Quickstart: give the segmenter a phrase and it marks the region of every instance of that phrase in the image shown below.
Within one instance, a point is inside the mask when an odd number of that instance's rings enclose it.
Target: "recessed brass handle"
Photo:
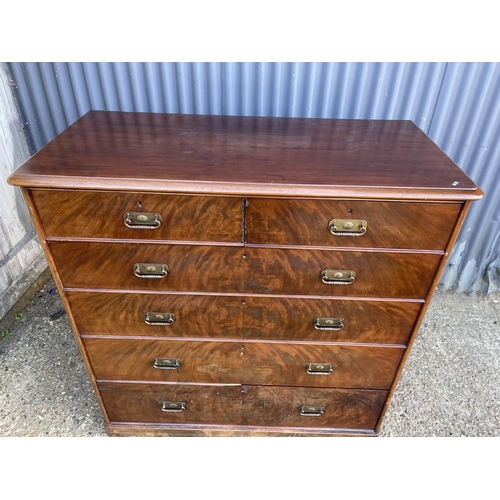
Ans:
[[[177,369],[181,366],[181,362],[180,359],[176,358],[155,358],[153,362],[153,367],[157,369],[162,369],[173,370]]]
[[[319,363],[307,363],[306,368],[308,374],[313,375],[328,375],[332,373],[333,371],[333,365],[331,364]]]
[[[161,215],[157,213],[135,212],[126,212],[124,215],[124,222],[127,227],[134,229],[154,229],[159,228],[162,222],[162,219]]]
[[[186,405],[185,402],[162,402],[162,411],[167,412],[182,412],[186,409]]]
[[[321,273],[321,278],[323,283],[327,284],[336,285],[347,285],[352,284],[355,280],[356,275],[355,271],[349,270],[323,270]]]
[[[336,236],[360,236],[366,233],[367,227],[367,222],[364,220],[340,219],[334,219],[329,222],[329,229],[332,234]]]
[[[149,325],[162,326],[169,326],[173,324],[175,320],[175,316],[173,313],[153,312],[146,312],[144,315],[144,319],[145,323]]]
[[[300,415],[305,416],[320,416],[324,414],[325,412],[325,407],[321,406],[300,406],[299,409]]]
[[[135,276],[142,278],[162,278],[166,277],[169,271],[168,266],[164,264],[142,263],[136,263],[133,268]]]
[[[345,320],[342,318],[315,318],[313,322],[315,328],[319,330],[339,330],[343,329],[345,325],[344,322]]]

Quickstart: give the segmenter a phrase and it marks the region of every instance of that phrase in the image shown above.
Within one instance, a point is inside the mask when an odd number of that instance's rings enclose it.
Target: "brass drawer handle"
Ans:
[[[162,326],[169,326],[173,324],[175,320],[175,316],[173,313],[151,312],[146,312],[144,315],[144,319],[145,323],[149,325]]]
[[[162,219],[161,215],[157,213],[135,212],[126,212],[124,215],[124,222],[127,227],[134,229],[154,229],[159,228],[162,222]]]
[[[183,402],[162,402],[162,411],[167,412],[183,412],[186,408],[186,404]]]
[[[177,369],[181,366],[181,362],[180,359],[176,358],[155,358],[153,363],[153,367],[157,369],[162,369],[173,370]]]
[[[367,222],[364,220],[338,219],[332,219],[329,223],[329,229],[332,234],[336,236],[360,236],[366,233],[367,227]]]
[[[143,278],[162,278],[166,277],[169,271],[168,266],[164,264],[140,263],[136,263],[134,266],[134,273],[136,277]]]
[[[323,415],[325,411],[325,407],[321,406],[301,406],[299,407],[300,415],[305,416],[319,416]]]
[[[333,371],[333,365],[331,364],[317,363],[307,363],[306,367],[307,371],[308,374],[313,375],[328,375],[332,373]]]
[[[321,273],[321,278],[323,283],[327,284],[336,285],[347,285],[352,284],[355,280],[356,275],[355,271],[349,270],[323,270]]]
[[[342,318],[315,318],[313,323],[315,328],[319,330],[339,330],[343,329],[345,325],[344,322],[345,320]]]

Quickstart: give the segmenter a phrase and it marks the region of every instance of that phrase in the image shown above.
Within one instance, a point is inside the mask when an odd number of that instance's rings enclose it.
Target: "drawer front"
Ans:
[[[435,254],[308,250],[260,248],[250,248],[242,249],[233,247],[179,245],[51,241],[49,245],[65,287],[115,289],[228,292],[267,294],[340,296],[411,298],[425,298],[441,257]],[[354,282],[348,285],[325,284],[321,278],[322,271],[327,269],[353,270],[356,274]],[[168,267],[168,274],[161,278],[141,278],[134,274],[135,263],[150,263],[163,264]]]
[[[252,339],[368,343],[405,344],[422,304],[408,302],[278,298],[218,296],[130,293],[78,292],[69,291],[67,295],[81,335],[102,335],[207,338],[247,338]],[[332,327],[328,323],[329,318],[342,320],[340,328],[336,322]],[[160,313],[165,318],[160,318],[148,313]],[[315,322],[315,318],[321,318],[321,322]]]
[[[422,303],[382,301],[317,299],[246,297],[244,307],[245,315],[244,324],[246,337],[252,338],[301,341],[300,340],[331,342],[375,343],[388,344],[405,344],[411,332],[418,313],[421,309]]]
[[[153,384],[128,384],[108,382],[100,382],[99,388],[111,422],[143,422],[147,423],[236,425],[352,429],[374,430],[388,391],[305,388],[243,386],[225,386]],[[321,415],[305,415],[300,413],[303,406],[317,406],[324,409]],[[168,402],[184,403],[184,410],[170,412],[162,410]]]
[[[240,402],[241,386],[216,386],[177,384],[139,384],[104,382],[99,382],[99,387],[104,404],[109,417],[112,422],[180,423],[217,424],[238,424],[243,416]],[[163,403],[184,403],[185,407],[182,411],[166,411],[169,405],[165,405],[165,411]]]
[[[243,424],[248,425],[270,425],[295,427],[373,430],[377,422],[388,393],[387,391],[374,390],[336,389],[289,387],[243,386]],[[305,415],[300,411],[305,407],[320,407],[324,412],[320,415]]]
[[[84,342],[97,380],[156,381],[186,383],[255,384],[297,386],[388,389],[391,384],[404,350],[396,347],[380,347],[234,342],[204,342],[172,340],[146,340],[85,338]],[[307,368],[308,363],[333,364],[333,371],[328,374],[309,374]],[[158,369],[154,367],[154,359],[178,359],[181,365],[176,369]]]
[[[256,248],[246,248],[249,279],[246,288],[247,293],[270,294],[365,297],[410,298],[421,299],[426,297],[437,267],[441,259],[441,255],[397,252],[369,252]],[[322,280],[321,273],[325,270],[355,271],[354,283],[346,284],[325,284]]]
[[[133,239],[191,241],[205,241],[242,243],[242,200],[238,198],[170,195],[137,193],[31,190],[33,197],[47,236],[66,237]],[[161,220],[159,227],[147,224],[136,228],[128,227],[125,223],[124,213],[160,214]],[[134,225],[135,220],[131,219],[130,225]]]
[[[74,292],[67,293],[80,334],[134,336],[210,338],[214,337],[241,338],[243,334],[243,323],[242,300],[238,297],[161,294]],[[158,318],[159,314],[146,314],[148,313],[162,313],[163,318]]]
[[[250,244],[303,245],[317,246],[443,250],[447,243],[461,207],[459,203],[442,204],[430,203],[383,202],[355,201],[254,199],[249,199],[246,209],[246,240]],[[330,220],[363,220],[367,222],[366,231],[361,235],[334,235],[329,228]],[[338,224],[338,232],[343,232]]]
[[[230,292],[243,291],[243,249],[233,247],[153,244],[138,244],[56,241],[51,241],[49,245],[62,280],[64,287],[115,289]],[[161,278],[151,278],[137,277],[134,273],[135,263],[148,263],[165,264],[168,268],[168,274]]]

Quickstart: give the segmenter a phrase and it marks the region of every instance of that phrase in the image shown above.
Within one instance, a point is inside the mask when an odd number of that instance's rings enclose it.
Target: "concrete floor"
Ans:
[[[438,291],[431,304],[385,419],[381,436],[500,436],[500,293],[485,296],[468,296]],[[16,320],[9,332],[1,332],[0,343],[0,436],[106,436],[101,413],[61,302],[51,278]]]

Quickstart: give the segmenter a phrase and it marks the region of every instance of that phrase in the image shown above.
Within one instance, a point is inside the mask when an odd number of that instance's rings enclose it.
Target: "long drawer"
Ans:
[[[229,242],[242,243],[242,200],[238,198],[224,197],[196,196],[138,193],[32,190],[32,194],[46,233],[50,237],[65,237],[197,241]],[[150,217],[148,213],[159,215]],[[126,213],[130,219],[126,222]]]
[[[69,291],[67,296],[81,334],[134,336],[207,338],[246,338],[250,339],[396,344],[404,344],[408,338],[422,304],[413,302],[262,297],[247,297],[136,293],[90,292]]]
[[[461,207],[460,203],[420,203],[346,200],[286,200],[249,198],[246,210],[246,241],[250,244],[275,244],[317,246],[379,248],[443,250],[447,243]],[[356,232],[359,220],[366,221],[366,227]],[[355,227],[343,228],[343,221]],[[338,221],[332,230],[330,226],[331,221]]]
[[[107,382],[99,382],[99,388],[111,422],[142,422],[149,423],[235,425],[353,429],[373,430],[387,396],[387,391],[248,386],[222,386],[175,384],[138,384]],[[312,407],[323,410],[323,414],[303,413]]]
[[[50,241],[50,246],[63,283],[65,287],[116,289],[226,292],[266,294],[378,297],[399,298],[425,298],[442,255],[399,252],[376,252],[308,250],[265,248],[250,248],[242,249],[235,247],[151,244],[123,244],[70,241]],[[163,278],[141,277],[135,276],[135,266],[137,264],[157,264],[157,274],[162,264],[164,271]],[[347,277],[337,282],[335,277],[327,279],[333,284],[325,283],[322,277],[323,271],[341,270]],[[355,278],[348,278],[350,271],[355,272]],[[231,272],[220,272],[225,269]]]
[[[85,338],[84,343],[97,379],[102,380],[159,381],[165,382],[273,385],[386,389],[390,387],[405,348],[393,347],[285,344],[279,343],[235,342],[164,340],[152,340]],[[179,366],[173,369],[176,359]]]

